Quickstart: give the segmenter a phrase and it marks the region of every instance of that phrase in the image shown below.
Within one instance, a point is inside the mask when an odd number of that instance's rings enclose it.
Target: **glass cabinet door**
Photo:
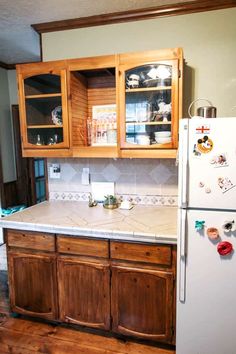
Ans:
[[[66,96],[65,89],[66,91],[65,80],[65,72],[63,71],[57,73],[49,73],[36,75],[25,78],[22,83],[22,87],[24,94],[24,107],[25,125],[24,142],[25,147],[47,148],[66,147],[68,146],[68,132]]]
[[[176,93],[176,82],[177,66],[173,60],[168,61],[153,63],[135,67],[124,70],[122,77],[123,93],[124,91],[123,102],[123,107],[120,109],[124,118],[123,147],[134,148],[173,148],[173,124],[176,114],[174,97]]]

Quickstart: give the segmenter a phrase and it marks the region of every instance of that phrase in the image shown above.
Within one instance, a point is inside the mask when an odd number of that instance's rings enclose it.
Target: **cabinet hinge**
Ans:
[[[179,68],[178,73],[178,77],[181,78],[181,70]]]

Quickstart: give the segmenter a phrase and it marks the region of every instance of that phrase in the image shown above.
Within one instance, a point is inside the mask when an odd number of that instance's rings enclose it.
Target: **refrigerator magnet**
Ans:
[[[235,184],[229,179],[231,178],[225,177],[218,177],[218,185],[223,193],[227,192],[228,191],[234,187],[235,187]]]
[[[213,148],[213,141],[206,135],[201,138],[197,140],[197,150],[201,153],[206,154],[204,153],[209,153]]]
[[[209,194],[210,192],[211,194],[211,188],[210,187],[206,187],[205,189],[205,193]]]
[[[231,254],[233,250],[233,247],[231,243],[227,241],[222,241],[224,242],[220,242],[217,247],[217,251],[221,256],[225,256]]]
[[[213,227],[209,227],[208,229],[207,227],[207,235],[211,240],[215,240],[219,238],[219,232],[217,228]]]
[[[200,125],[202,126],[197,126],[196,131],[197,134],[209,134],[210,132],[210,126],[208,125]]]
[[[224,167],[228,166],[228,164],[227,157],[225,153],[221,153],[221,154],[213,156],[213,157],[210,161],[211,164],[215,167]]]
[[[197,146],[197,144],[194,144],[193,151],[193,155],[196,157],[200,157],[201,155],[202,154],[198,151]]]
[[[227,220],[227,222],[226,220],[222,226],[223,229],[225,233],[234,232],[236,229],[235,221],[233,220]]]
[[[195,230],[199,231],[204,229],[205,223],[205,221],[201,221],[197,220],[195,222]]]

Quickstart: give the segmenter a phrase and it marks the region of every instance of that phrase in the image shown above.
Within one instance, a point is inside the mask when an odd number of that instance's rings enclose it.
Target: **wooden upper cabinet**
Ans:
[[[117,121],[118,117],[117,88],[117,55],[105,56],[90,58],[85,58],[68,61],[69,75],[69,112],[71,124],[71,140],[73,156],[102,157],[118,157],[117,140]]]
[[[181,94],[182,86],[182,69],[183,61],[181,48],[120,55],[119,72],[120,125],[120,135],[121,157],[175,157],[178,141],[178,121],[182,114]]]
[[[19,89],[19,98],[23,152],[23,156],[62,157],[66,156],[79,157],[138,157],[149,158],[164,157],[168,158],[176,156],[176,152],[178,140],[178,122],[182,115],[182,82],[183,60],[182,48],[181,48],[83,58],[50,62],[18,65],[17,69]]]
[[[70,148],[69,135],[69,127],[67,101],[67,72],[65,62],[52,62],[50,63],[42,63],[21,65],[17,66],[19,95],[19,103],[21,123],[22,147],[24,156],[54,156],[53,151],[61,149],[61,155]]]

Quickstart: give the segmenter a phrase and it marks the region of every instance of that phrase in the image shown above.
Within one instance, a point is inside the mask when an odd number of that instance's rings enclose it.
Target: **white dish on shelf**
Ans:
[[[138,145],[150,145],[150,137],[147,135],[139,135],[136,137],[136,141]]]
[[[169,131],[161,131],[153,133],[155,134],[155,138],[163,138],[166,137],[164,138],[169,137],[171,136],[171,132]]]
[[[164,144],[171,143],[171,139],[172,141],[171,137],[155,137],[156,142],[159,144]]]

